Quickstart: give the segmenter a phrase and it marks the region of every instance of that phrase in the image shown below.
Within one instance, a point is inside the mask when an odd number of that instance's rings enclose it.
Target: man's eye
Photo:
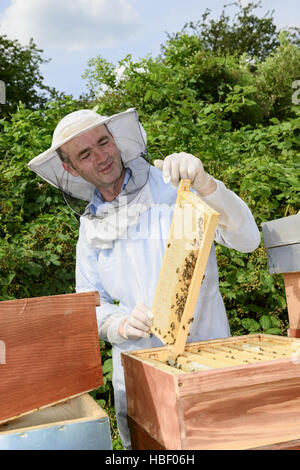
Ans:
[[[86,154],[85,154],[81,156],[81,160],[83,160],[89,157],[90,154],[88,153]]]
[[[101,146],[106,146],[104,145],[108,144],[109,140],[107,139],[103,140],[102,140],[98,142],[98,145]]]

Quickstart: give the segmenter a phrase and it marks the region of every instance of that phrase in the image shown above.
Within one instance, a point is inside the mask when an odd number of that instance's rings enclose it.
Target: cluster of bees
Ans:
[[[180,291],[176,293],[175,304],[171,306],[171,310],[175,313],[175,317],[169,326],[169,329],[163,337],[164,342],[166,346],[174,344],[176,339],[175,335],[176,326],[178,328],[181,322],[192,278],[197,260],[197,252],[195,255],[195,250],[198,250],[201,244],[203,237],[204,221],[203,217],[199,217],[197,225],[198,230],[197,237],[192,241],[191,250],[185,258],[182,271],[178,266],[176,272],[180,278]],[[194,319],[192,318],[188,320],[188,324],[192,323]],[[160,336],[162,332],[156,328],[153,329],[157,331]],[[173,360],[171,365],[176,367],[177,365]],[[181,327],[185,330],[187,326],[183,325]],[[166,247],[170,248],[170,242]]]
[[[182,286],[180,289],[181,293],[176,292],[176,304],[171,306],[172,311],[176,307],[175,313],[176,317],[176,322],[179,326],[183,314],[188,293],[191,281],[195,267],[197,258],[192,250],[185,259],[183,271],[181,276]],[[166,345],[171,345],[175,343],[175,338],[174,331],[176,327],[173,320],[170,325],[170,330],[163,336],[163,340],[166,340],[169,336],[170,340],[164,341]],[[159,335],[161,335],[161,330],[155,327],[154,330],[158,332]],[[179,268],[177,268],[175,273],[179,274]],[[191,318],[188,323],[190,324],[194,319]],[[183,324],[183,330],[185,327]]]
[[[168,334],[163,337],[164,341],[169,335],[170,340],[165,343],[172,346],[175,342],[175,338],[174,331],[176,327],[175,324],[179,325],[181,321],[185,306],[189,288],[195,267],[197,258],[192,250],[185,259],[183,271],[181,276],[182,286],[180,289],[180,293],[176,292],[176,303],[170,307],[172,310],[175,309],[175,313],[176,319],[170,325],[170,329],[168,332]],[[175,273],[179,274],[179,268],[177,268]],[[190,324],[194,319],[191,318],[188,323]],[[181,327],[185,330],[185,324]]]
[[[180,323],[184,309],[191,281],[194,271],[197,259],[197,258],[192,250],[186,258],[185,257],[184,268],[181,277],[183,285],[180,289],[182,293],[176,293],[176,307],[175,314],[179,323]],[[177,268],[176,272],[179,273],[179,268]],[[175,308],[174,304],[171,308]]]

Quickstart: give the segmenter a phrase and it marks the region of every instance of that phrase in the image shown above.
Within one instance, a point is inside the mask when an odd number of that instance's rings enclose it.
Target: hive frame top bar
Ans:
[[[300,363],[300,338],[291,338],[283,336],[270,335],[262,333],[250,335],[216,339],[186,344],[184,351],[177,359],[176,364],[170,366],[169,359],[169,350],[164,347],[133,351],[129,354],[139,359],[173,375],[178,375],[195,372],[204,372],[220,369],[252,367],[264,367],[264,364],[283,364],[278,367],[284,367],[284,364],[296,369]]]

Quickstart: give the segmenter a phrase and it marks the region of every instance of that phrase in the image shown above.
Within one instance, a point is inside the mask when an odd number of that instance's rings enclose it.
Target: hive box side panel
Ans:
[[[300,439],[296,439],[298,440],[295,440],[283,442],[278,443],[256,448],[250,449],[253,450],[300,450]]]
[[[132,449],[137,450],[165,450],[167,449],[157,441],[147,432],[145,430],[142,426],[138,424],[128,415],[128,423],[130,431]]]
[[[0,425],[0,450],[112,450],[109,419],[105,412],[89,394],[83,394],[64,403],[48,407],[18,418],[5,424]]]
[[[5,345],[5,363],[0,363],[0,422],[8,419],[63,400],[80,394],[98,387],[102,382],[101,361],[95,307],[95,293],[82,293],[0,302],[0,311],[1,339]]]
[[[280,246],[293,244],[300,243],[300,214],[290,216],[286,217],[263,223],[261,224],[263,233],[264,241],[265,248],[270,248]]]
[[[287,381],[281,381],[239,388],[228,389],[223,392],[196,393],[192,396],[183,397],[181,401],[184,418],[186,437],[183,449],[192,449],[222,450],[231,449],[248,449],[296,439],[300,437],[300,379],[291,379]]]
[[[127,401],[127,412],[128,416],[156,441],[163,447],[170,449],[181,449],[180,420],[178,413],[178,403],[176,391],[176,378],[171,375],[140,360],[127,354],[123,353],[122,360],[124,369]],[[133,444],[139,440],[135,434],[136,430],[132,430]]]
[[[67,421],[58,426],[49,426],[39,430],[30,430],[24,433],[18,433],[0,436],[0,450],[112,450],[109,417],[105,418],[107,419],[86,421],[82,422],[69,424]]]
[[[237,388],[248,387],[254,384],[258,385],[286,380],[294,379],[300,382],[300,368],[299,353],[296,352],[295,359],[282,359],[274,361],[263,362],[259,364],[250,364],[243,366],[238,366],[215,369],[207,371],[184,374],[180,379],[178,393],[181,397],[193,395],[199,391],[206,392],[218,391],[218,393],[231,389],[233,385]]]
[[[296,272],[300,271],[300,243],[294,244],[285,246],[270,248],[267,251],[269,270],[271,274],[287,273]]]

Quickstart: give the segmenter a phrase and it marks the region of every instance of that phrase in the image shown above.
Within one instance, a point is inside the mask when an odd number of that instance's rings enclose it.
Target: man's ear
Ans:
[[[79,175],[77,171],[74,169],[72,165],[66,162],[62,162],[62,165],[65,170],[73,176],[76,177]]]

